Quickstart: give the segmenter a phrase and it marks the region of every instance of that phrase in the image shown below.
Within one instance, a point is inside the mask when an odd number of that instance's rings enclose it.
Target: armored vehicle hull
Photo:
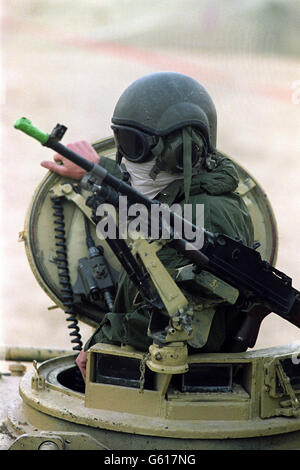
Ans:
[[[189,358],[190,373],[179,375],[155,373],[147,369],[144,382],[141,384],[141,372],[142,354],[114,346],[97,344],[89,352],[87,380],[85,384],[76,378],[75,355],[71,354],[47,360],[21,377],[3,375],[0,382],[1,394],[6,402],[2,411],[2,448],[19,449],[37,449],[52,445],[56,449],[163,450],[231,449],[300,449],[300,409],[297,397],[300,386],[300,370],[297,348],[289,346],[232,354],[197,354]],[[120,367],[120,363],[127,364],[126,378]],[[99,357],[105,365],[99,373]]]

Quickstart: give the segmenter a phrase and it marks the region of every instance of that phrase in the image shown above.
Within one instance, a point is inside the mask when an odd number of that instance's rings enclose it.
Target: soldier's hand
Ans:
[[[61,155],[59,154],[55,154],[52,161],[42,161],[41,166],[58,174],[62,176],[68,177],[73,179],[80,180],[83,176],[85,174],[85,170],[80,167]],[[66,146],[88,160],[99,164],[99,156],[94,149],[87,141],[84,140],[69,144]]]
[[[75,361],[81,373],[84,380],[86,379],[86,370],[87,354],[88,353],[83,350],[81,350]]]

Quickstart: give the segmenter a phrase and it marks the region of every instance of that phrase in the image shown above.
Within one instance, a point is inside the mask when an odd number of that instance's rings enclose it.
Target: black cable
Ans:
[[[61,286],[62,301],[66,315],[67,315],[66,321],[70,323],[67,327],[71,330],[69,334],[73,338],[70,342],[74,344],[73,349],[75,351],[81,351],[83,344],[81,340],[81,337],[77,319],[74,310],[74,306],[73,293],[70,278],[67,255],[67,251],[65,233],[65,226],[62,199],[55,196],[52,201],[54,212],[53,212],[55,228],[56,252],[56,256],[55,260],[57,265],[59,281]]]

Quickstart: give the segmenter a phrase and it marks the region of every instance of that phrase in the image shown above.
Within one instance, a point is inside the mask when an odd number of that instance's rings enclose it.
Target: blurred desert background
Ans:
[[[110,120],[116,100],[125,88],[137,78],[150,72],[169,70],[185,73],[200,81],[211,94],[218,112],[218,148],[233,157],[256,178],[269,197],[277,220],[279,235],[278,268],[292,277],[294,286],[300,290],[300,139],[300,5],[298,1],[282,0],[158,0],[1,0],[1,173],[1,233],[1,278],[0,344],[71,349],[64,313],[60,310],[47,310],[52,302],[37,283],[28,264],[23,243],[18,243],[18,233],[23,230],[25,215],[34,191],[47,171],[40,166],[40,161],[52,158],[53,152],[13,128],[16,118],[25,116],[45,132],[50,132],[58,121],[69,127],[63,143],[86,139],[91,142],[110,135]],[[272,314],[263,322],[256,348],[266,347],[300,341],[300,330]],[[87,340],[91,332],[90,327],[80,324],[83,341]]]

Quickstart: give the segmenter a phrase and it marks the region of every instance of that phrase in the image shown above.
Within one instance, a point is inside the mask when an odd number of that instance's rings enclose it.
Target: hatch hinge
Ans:
[[[45,378],[39,374],[37,363],[37,362],[35,359],[33,362],[33,366],[35,370],[35,374],[31,379],[31,386],[32,390],[37,391],[41,391],[45,390],[46,386],[45,382]]]
[[[60,184],[62,183],[58,183],[52,187],[50,191],[53,196],[60,197],[64,197],[68,200],[73,202],[85,216],[89,219],[91,223],[95,224],[91,217],[92,212],[90,208],[86,204],[84,197],[78,192],[74,190],[74,186],[69,183]]]

